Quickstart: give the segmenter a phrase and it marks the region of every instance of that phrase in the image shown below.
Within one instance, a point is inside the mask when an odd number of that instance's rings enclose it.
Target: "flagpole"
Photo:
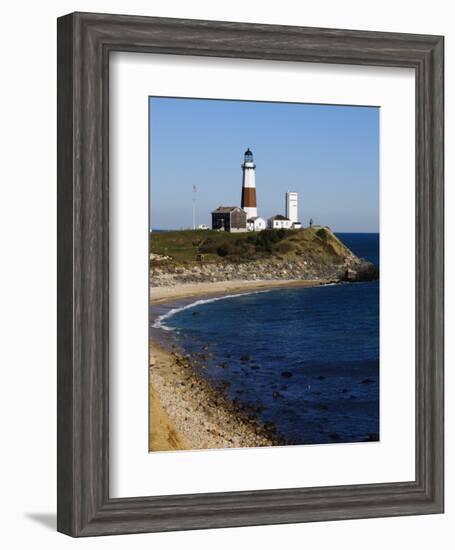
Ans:
[[[196,187],[197,186],[193,185],[193,230],[197,229],[196,228]]]

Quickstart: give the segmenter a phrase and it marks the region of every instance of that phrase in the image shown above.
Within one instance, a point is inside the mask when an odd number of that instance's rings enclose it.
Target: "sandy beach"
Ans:
[[[182,284],[173,286],[153,287],[150,288],[150,303],[162,303],[168,301],[186,298],[213,295],[220,295],[228,293],[233,293],[275,288],[280,287],[310,287],[330,283],[332,280],[291,280],[282,279],[278,280],[248,280],[209,282]]]
[[[214,388],[204,379],[197,375],[189,357],[180,354],[175,350],[168,352],[156,340],[150,339],[150,435],[149,450],[159,451],[269,446],[285,443],[276,433],[273,425],[261,426],[256,422],[254,411],[241,409],[226,398],[221,388]],[[157,304],[180,299],[266,289],[278,287],[306,287],[326,284],[331,281],[286,280],[272,281],[256,281],[229,281],[178,285],[171,287],[152,287],[150,291],[151,303]]]

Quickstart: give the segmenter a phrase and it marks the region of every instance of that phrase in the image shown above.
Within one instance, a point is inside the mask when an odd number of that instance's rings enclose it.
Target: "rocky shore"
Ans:
[[[150,261],[150,280],[153,287],[172,286],[183,284],[211,282],[253,280],[261,281],[284,280],[317,280],[350,281],[354,282],[378,279],[379,275],[378,269],[371,263],[358,258],[350,252],[340,263],[319,263],[310,259],[294,259],[290,260],[266,259],[247,262],[229,263],[191,263],[187,265],[175,262],[172,258],[151,254]]]
[[[150,451],[198,449],[235,448],[280,445],[285,443],[272,423],[262,426],[257,422],[254,407],[242,408],[238,403],[230,401],[225,395],[223,386],[215,387],[198,375],[196,366],[189,356],[185,356],[174,350],[167,352],[157,341],[151,341],[150,387],[151,399],[155,415],[151,409],[150,420]]]

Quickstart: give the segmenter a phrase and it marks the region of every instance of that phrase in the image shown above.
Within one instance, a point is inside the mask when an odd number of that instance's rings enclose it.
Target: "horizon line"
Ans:
[[[211,229],[193,229],[191,226],[186,228],[173,228],[169,229],[157,228],[149,228],[149,232],[158,231],[214,231]],[[380,234],[380,231],[356,231],[334,230],[329,226],[325,226],[321,225],[321,227],[328,227],[335,233],[339,233],[362,234]],[[246,231],[246,233],[254,233],[254,231]],[[303,227],[300,229],[306,229],[310,227],[308,226],[307,227]],[[316,226],[319,224],[315,224]],[[255,232],[257,233],[261,231]]]

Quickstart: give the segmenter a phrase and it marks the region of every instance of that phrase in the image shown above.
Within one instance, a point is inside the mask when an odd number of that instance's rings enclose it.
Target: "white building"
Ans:
[[[298,207],[298,193],[296,192],[286,191],[285,206],[286,217],[294,224],[298,224],[298,228],[302,226],[299,224]]]
[[[268,219],[268,227],[271,229],[288,229],[292,228],[293,224],[293,223],[289,218],[279,214]]]
[[[253,160],[253,155],[249,147],[244,154],[244,163],[241,165],[243,173],[241,207],[246,213],[248,219],[257,217],[256,189],[255,178],[255,170],[256,166]]]
[[[261,231],[265,229],[266,229],[266,222],[263,218],[256,216],[258,217],[249,218],[247,221],[247,227],[248,231]]]

